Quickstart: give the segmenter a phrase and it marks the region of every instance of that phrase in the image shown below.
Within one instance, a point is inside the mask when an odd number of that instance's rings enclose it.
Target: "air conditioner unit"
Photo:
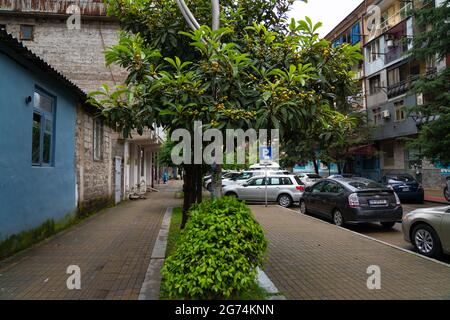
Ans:
[[[385,119],[389,119],[391,116],[390,112],[388,111],[390,110],[384,110],[382,113],[383,118]]]

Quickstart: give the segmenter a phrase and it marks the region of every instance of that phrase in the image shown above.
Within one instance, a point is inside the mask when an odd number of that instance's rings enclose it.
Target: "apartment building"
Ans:
[[[373,128],[372,133],[373,144],[362,147],[354,166],[355,172],[364,176],[378,180],[386,173],[399,172],[407,172],[417,177],[427,189],[439,189],[443,185],[444,179],[440,169],[436,168],[434,164],[420,157],[420,150],[413,150],[406,147],[405,138],[414,137],[418,132],[419,118],[407,112],[405,107],[421,104],[427,98],[410,93],[411,86],[418,77],[425,75],[433,75],[441,68],[445,68],[446,62],[432,58],[425,61],[418,61],[412,58],[408,51],[412,48],[412,40],[415,33],[420,32],[415,26],[414,19],[411,15],[411,9],[426,6],[440,5],[441,0],[419,0],[411,1],[389,0],[364,0],[354,11],[325,37],[335,46],[344,43],[356,44],[360,43],[364,59],[363,63],[355,67],[361,88],[364,110],[367,114],[367,119]]]

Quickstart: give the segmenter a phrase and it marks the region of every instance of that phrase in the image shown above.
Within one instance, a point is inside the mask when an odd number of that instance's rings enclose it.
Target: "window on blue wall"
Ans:
[[[351,28],[350,41],[352,45],[354,45],[360,42],[361,36],[360,23],[358,22]]]
[[[32,137],[32,164],[35,166],[52,166],[53,158],[54,114],[55,108],[54,98],[38,90],[34,94],[34,101]]]

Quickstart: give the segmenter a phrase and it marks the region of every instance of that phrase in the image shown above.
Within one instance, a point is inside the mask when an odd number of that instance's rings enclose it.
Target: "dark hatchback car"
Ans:
[[[424,202],[424,190],[421,185],[412,175],[406,174],[389,174],[385,175],[382,179],[382,184],[393,189],[399,197],[401,201],[408,201],[422,203]]]
[[[372,180],[361,178],[345,178],[341,179],[326,179],[306,188],[300,200],[300,211],[304,214],[309,213],[321,215],[327,218],[331,218],[334,223],[339,226],[343,226],[347,223],[379,222],[384,228],[392,228],[398,222],[402,220],[403,211],[400,200],[394,191]]]

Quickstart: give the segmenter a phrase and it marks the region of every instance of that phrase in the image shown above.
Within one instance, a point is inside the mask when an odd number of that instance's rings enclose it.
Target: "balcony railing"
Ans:
[[[388,85],[387,92],[388,98],[390,99],[406,93],[410,90],[415,81],[421,76],[419,75],[412,75],[408,77],[408,79],[389,86]]]
[[[412,14],[410,13],[413,8],[413,6],[412,2],[408,2],[399,10],[392,15],[388,17],[382,21],[376,27],[375,32],[371,34],[367,42],[385,33],[390,29],[399,23],[407,18]]]

